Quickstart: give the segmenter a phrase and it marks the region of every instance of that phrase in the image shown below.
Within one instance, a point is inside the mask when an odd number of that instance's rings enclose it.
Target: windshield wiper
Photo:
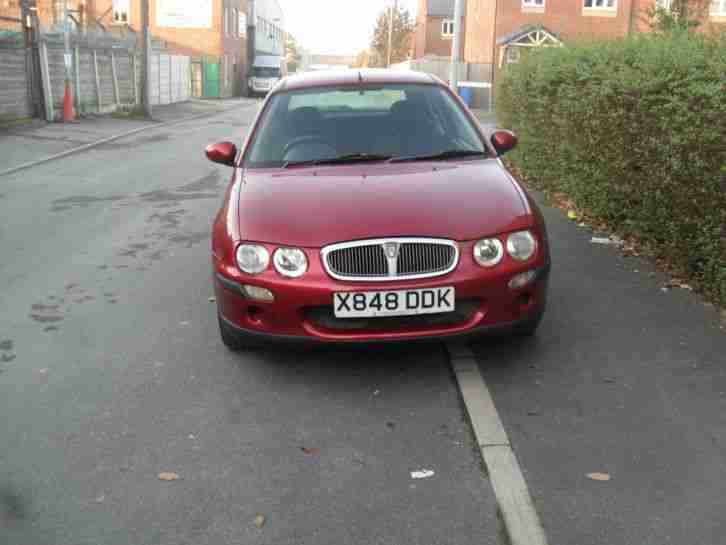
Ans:
[[[362,153],[354,153],[339,156],[334,158],[320,159],[301,161],[293,161],[284,163],[282,168],[286,168],[295,166],[318,165],[327,165],[353,163],[366,162],[384,161],[392,159],[392,155]]]
[[[412,156],[394,157],[389,160],[389,162],[407,162],[437,160],[443,160],[457,158],[481,156],[488,156],[485,151],[461,149],[454,149],[434,154],[426,155]]]

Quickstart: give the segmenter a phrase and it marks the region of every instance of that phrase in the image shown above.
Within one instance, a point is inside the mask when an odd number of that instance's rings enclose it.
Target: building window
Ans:
[[[454,34],[454,21],[452,20],[447,20],[449,19],[442,21],[442,36],[449,37],[453,36]]]
[[[112,8],[112,20],[113,24],[118,24],[122,25],[129,24],[130,0],[113,0]]]
[[[617,6],[617,0],[584,0],[584,9],[589,9],[616,10]]]
[[[543,8],[545,4],[545,0],[522,0],[522,7],[525,8]]]
[[[520,62],[521,52],[519,47],[508,47],[506,50],[506,54],[505,56],[507,64],[515,64]]]
[[[711,7],[710,11],[711,15],[720,16],[726,16],[726,0],[712,0]]]

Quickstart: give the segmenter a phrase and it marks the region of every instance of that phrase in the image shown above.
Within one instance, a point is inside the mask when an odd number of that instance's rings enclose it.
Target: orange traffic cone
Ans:
[[[63,122],[69,122],[73,120],[75,116],[74,111],[72,95],[71,90],[70,81],[66,80],[65,84],[65,88],[63,104]]]

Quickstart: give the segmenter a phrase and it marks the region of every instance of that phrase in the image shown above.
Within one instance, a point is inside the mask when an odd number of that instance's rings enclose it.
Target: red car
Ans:
[[[442,81],[421,73],[378,70],[351,70],[289,77],[280,82],[267,98],[241,151],[228,141],[207,147],[208,159],[234,168],[234,174],[213,227],[212,258],[222,341],[235,351],[268,340],[306,340],[328,342],[367,342],[474,336],[493,333],[534,334],[545,310],[550,260],[544,220],[533,200],[509,174],[498,157],[515,146],[516,138],[508,131],[485,132],[459,98]]]

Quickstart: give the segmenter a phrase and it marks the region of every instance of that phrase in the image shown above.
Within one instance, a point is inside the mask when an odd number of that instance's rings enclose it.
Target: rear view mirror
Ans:
[[[217,143],[208,145],[205,150],[206,156],[210,161],[228,166],[234,166],[237,153],[237,149],[234,143],[228,142]]]
[[[515,134],[507,130],[496,130],[491,136],[491,142],[499,155],[502,155],[516,147],[518,140]]]

